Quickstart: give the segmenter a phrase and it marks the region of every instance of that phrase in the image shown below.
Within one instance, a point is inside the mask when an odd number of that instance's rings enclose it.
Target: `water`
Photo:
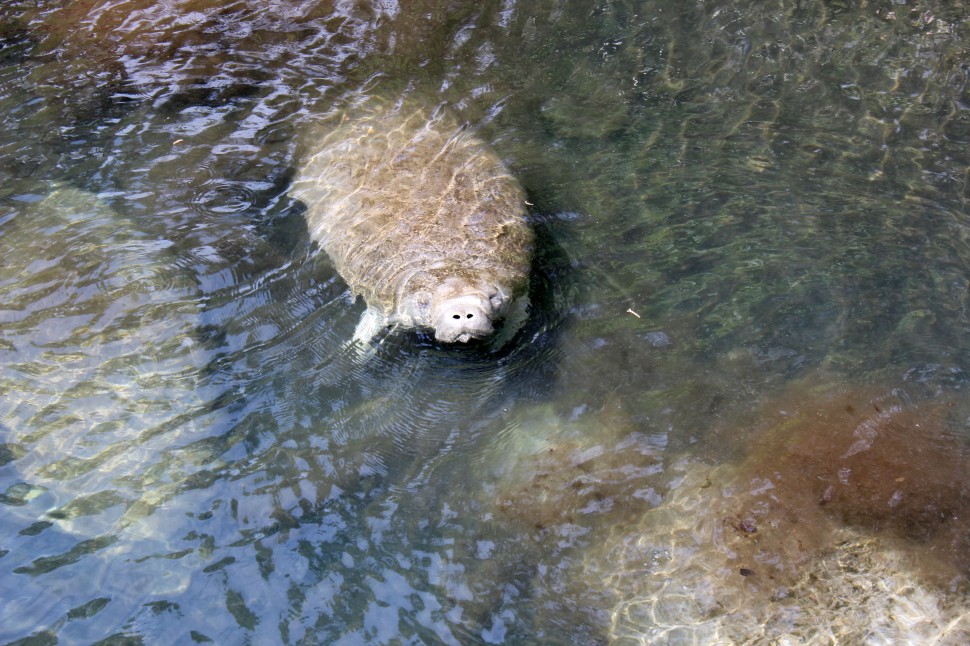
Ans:
[[[766,2],[327,2],[14,0],[0,10],[0,626],[2,642],[41,643],[961,643],[967,642],[967,428],[970,153],[970,29],[962,3],[794,1]],[[493,145],[525,187],[538,240],[529,322],[498,352],[438,346],[424,334],[390,338],[367,363],[344,349],[363,310],[308,239],[300,205],[287,197],[301,130],[361,93],[445,104]]]

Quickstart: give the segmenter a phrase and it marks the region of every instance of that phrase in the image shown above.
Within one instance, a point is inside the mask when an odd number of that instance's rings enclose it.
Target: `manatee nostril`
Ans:
[[[466,315],[466,318],[470,319],[473,318],[473,314],[470,313]]]
[[[460,315],[458,314],[454,314],[452,318],[458,320],[456,319],[460,319]]]

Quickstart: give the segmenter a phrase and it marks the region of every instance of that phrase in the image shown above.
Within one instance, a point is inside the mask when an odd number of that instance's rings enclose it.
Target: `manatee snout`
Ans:
[[[494,328],[491,318],[491,308],[484,299],[468,296],[451,299],[445,302],[439,307],[435,321],[435,338],[440,341],[450,343],[456,341],[466,343],[472,339],[481,339],[489,336],[493,333]]]

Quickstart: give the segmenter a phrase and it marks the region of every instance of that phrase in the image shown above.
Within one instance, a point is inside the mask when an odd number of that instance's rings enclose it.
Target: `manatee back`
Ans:
[[[304,161],[289,193],[306,204],[308,227],[312,238],[325,250],[354,293],[362,295],[370,306],[390,316],[401,301],[419,290],[430,290],[449,277],[465,278],[471,283],[490,282],[513,294],[525,291],[534,236],[525,218],[524,192],[494,152],[483,142],[464,131],[449,114],[372,103],[344,117],[339,125],[306,137]]]

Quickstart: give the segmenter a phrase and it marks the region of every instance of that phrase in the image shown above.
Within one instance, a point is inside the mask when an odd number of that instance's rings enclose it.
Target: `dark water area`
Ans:
[[[11,0],[0,10],[0,643],[28,644],[929,643],[970,642],[970,450],[970,313],[970,16],[963,2],[794,0],[774,2],[568,1]],[[366,361],[346,345],[364,309],[309,238],[301,204],[287,195],[305,133],[366,95],[445,108],[494,148],[525,189],[537,238],[528,321],[502,349],[443,346],[422,332],[388,336]]]

